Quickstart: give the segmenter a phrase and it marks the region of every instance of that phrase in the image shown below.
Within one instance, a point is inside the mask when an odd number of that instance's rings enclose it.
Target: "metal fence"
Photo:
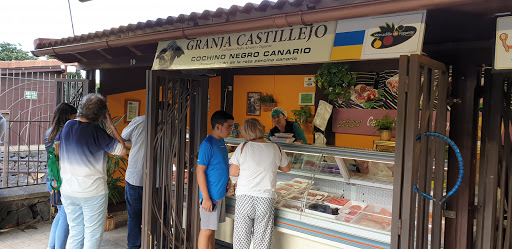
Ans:
[[[15,70],[0,69],[0,111],[7,121],[7,129],[2,140],[0,155],[0,173],[2,174],[0,188],[23,186],[35,184],[45,183],[47,170],[46,161],[46,152],[44,148],[44,133],[49,129],[55,106],[62,101],[72,102],[77,104],[84,92],[82,87],[87,80],[67,79],[62,73],[22,72]]]

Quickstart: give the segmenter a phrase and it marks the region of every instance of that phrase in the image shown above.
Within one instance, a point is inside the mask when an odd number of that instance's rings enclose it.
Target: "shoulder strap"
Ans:
[[[280,152],[281,154],[282,152],[282,151],[279,145],[277,143],[276,145],[278,148]]]
[[[240,156],[242,154],[243,150],[247,143],[248,142],[244,142],[244,144],[242,146]]]

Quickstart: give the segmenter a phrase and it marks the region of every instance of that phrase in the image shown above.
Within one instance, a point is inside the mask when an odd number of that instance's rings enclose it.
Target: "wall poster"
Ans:
[[[248,92],[247,95],[247,110],[246,115],[256,116],[260,116],[261,114],[261,106],[260,102],[261,92]]]

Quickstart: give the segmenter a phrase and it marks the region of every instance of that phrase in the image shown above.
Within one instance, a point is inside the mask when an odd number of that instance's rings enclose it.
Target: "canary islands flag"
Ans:
[[[338,23],[332,51],[331,56],[331,60],[340,60],[361,59],[366,32],[365,26],[366,22],[360,18],[352,19],[340,21]]]

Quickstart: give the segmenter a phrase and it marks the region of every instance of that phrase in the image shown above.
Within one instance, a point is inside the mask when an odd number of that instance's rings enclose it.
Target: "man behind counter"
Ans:
[[[267,139],[269,139],[277,133],[294,133],[293,137],[295,138],[294,142],[297,142],[305,144],[308,143],[304,132],[301,127],[298,123],[287,120],[287,113],[283,108],[279,107],[272,108],[271,116],[272,120],[275,125],[270,131],[267,136]]]

